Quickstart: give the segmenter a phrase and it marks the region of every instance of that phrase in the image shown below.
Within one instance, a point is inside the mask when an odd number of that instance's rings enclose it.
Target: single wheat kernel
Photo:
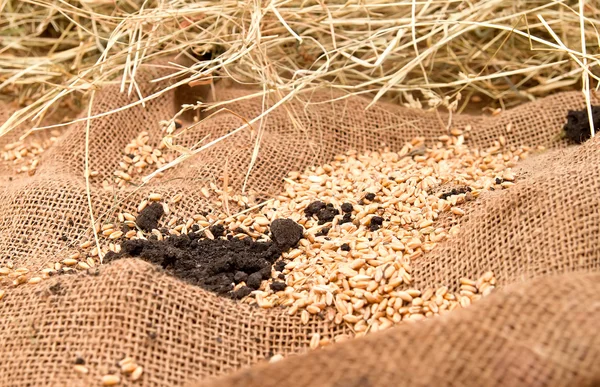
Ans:
[[[88,374],[89,372],[88,368],[82,365],[78,364],[73,366],[74,371],[80,374]]]
[[[101,380],[102,385],[105,386],[112,386],[116,385],[120,383],[120,377],[117,375],[112,374],[110,375],[104,375]]]
[[[143,367],[139,366],[137,366],[133,372],[131,374],[131,380],[134,381],[135,381],[141,378],[143,371]]]
[[[311,349],[315,349],[319,346],[320,338],[320,334],[318,333],[314,333],[312,336],[311,340],[309,345]]]

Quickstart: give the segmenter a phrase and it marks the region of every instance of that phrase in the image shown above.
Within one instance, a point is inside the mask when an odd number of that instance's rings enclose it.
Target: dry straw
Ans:
[[[471,102],[481,99],[505,107],[561,90],[579,88],[587,90],[597,82],[600,11],[594,1],[500,0],[412,0],[327,1],[293,0],[154,1],[108,0],[0,0],[0,92],[17,98],[25,106],[0,127],[0,135],[30,119],[35,125],[61,101],[80,100],[108,83],[120,82],[122,92],[139,95],[139,105],[177,86],[210,84],[221,77],[260,87],[256,95],[283,102],[293,98],[309,99],[310,91],[323,86],[332,87],[349,95],[364,94],[372,97],[374,102],[383,97],[411,106],[451,106],[461,110]],[[178,56],[178,63],[169,63],[178,82],[151,95],[141,95],[135,77],[141,65],[161,58]],[[230,102],[226,101],[219,104],[203,105],[206,109],[223,107]]]

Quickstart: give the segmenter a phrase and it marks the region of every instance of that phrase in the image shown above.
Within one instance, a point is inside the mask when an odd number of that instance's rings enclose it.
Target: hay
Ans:
[[[443,106],[459,112],[481,99],[480,107],[503,108],[559,91],[592,87],[598,80],[598,67],[600,10],[590,1],[503,1],[499,0],[463,1],[331,1],[325,2],[302,0],[274,1],[149,1],[145,2],[98,0],[1,0],[0,5],[0,92],[24,105],[0,129],[2,135],[24,121],[33,120],[34,126],[60,101],[86,99],[91,91],[119,81],[120,91],[138,96],[137,104],[143,104],[178,85],[206,85],[225,77],[260,87],[264,98],[287,101],[309,91],[328,86],[350,95],[367,94],[375,101],[382,98],[413,107]],[[142,96],[136,75],[140,65],[171,55],[179,55],[179,63],[171,62],[173,86]],[[217,105],[203,104],[202,109],[228,106],[228,100]]]

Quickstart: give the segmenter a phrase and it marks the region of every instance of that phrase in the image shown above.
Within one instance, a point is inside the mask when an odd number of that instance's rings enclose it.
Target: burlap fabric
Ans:
[[[485,195],[471,207],[458,235],[415,261],[415,287],[455,284],[461,276],[474,277],[493,269],[501,287],[494,295],[464,310],[430,321],[400,326],[388,331],[268,365],[255,365],[274,354],[291,355],[305,353],[312,332],[333,336],[339,330],[316,319],[303,326],[297,316],[287,316],[285,309],[264,310],[226,300],[181,282],[139,260],[123,260],[102,267],[97,275],[85,274],[53,278],[38,285],[9,286],[0,307],[0,385],[98,385],[101,376],[116,369],[115,361],[128,354],[145,368],[141,384],[152,386],[193,383],[223,385],[357,386],[412,385],[592,385],[600,382],[600,340],[595,336],[600,312],[600,256],[599,231],[600,143],[596,140],[571,148],[555,137],[565,120],[567,110],[585,106],[579,93],[564,93],[516,108],[495,117],[452,116],[452,127],[473,126],[470,142],[475,147],[489,146],[502,134],[510,145],[546,146],[550,149],[522,164],[517,184],[510,189]],[[306,94],[263,120],[264,132],[257,161],[247,187],[265,196],[279,192],[286,172],[325,162],[348,148],[364,150],[388,146],[396,150],[417,134],[431,140],[447,131],[448,116],[380,104],[365,111],[368,101],[355,96],[330,103],[331,93]],[[89,233],[89,215],[84,177],[85,122],[70,126],[55,146],[44,153],[35,176],[17,175],[4,163],[0,179],[0,266],[11,260],[15,266],[36,269],[64,258]],[[138,107],[90,122],[90,167],[100,173],[92,182],[91,194],[95,216],[110,222],[117,209],[134,213],[139,200],[152,191],[169,197],[182,192],[185,199],[171,211],[185,218],[207,207],[199,188],[228,174],[229,184],[239,191],[252,154],[254,139],[246,129],[192,158],[139,190],[103,191],[101,181],[112,176],[126,144],[144,129],[155,143],[161,139],[158,122],[169,118],[177,111],[174,91]],[[186,134],[180,142],[191,146],[209,133],[211,141],[241,125],[240,119],[225,112]],[[91,113],[100,113],[136,100],[110,86],[97,94]],[[166,85],[150,81],[170,70],[147,66],[138,81],[145,96]],[[262,111],[262,98],[250,98],[228,107],[250,119]],[[251,91],[217,86],[216,94],[221,100],[249,95]],[[91,373],[82,376],[72,371],[75,356],[83,356]],[[233,375],[237,369],[253,365]]]

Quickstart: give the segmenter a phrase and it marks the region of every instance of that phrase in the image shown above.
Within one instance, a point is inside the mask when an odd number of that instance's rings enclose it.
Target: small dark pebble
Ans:
[[[350,251],[350,247],[349,244],[345,243],[341,245],[340,248],[343,251]]]
[[[314,201],[308,205],[304,211],[306,216],[309,217],[317,213],[322,209],[326,207],[325,203],[321,201]]]
[[[148,331],[147,334],[149,339],[154,340],[157,338],[157,333],[153,331]]]
[[[503,179],[501,178],[495,178],[495,183],[497,184],[501,184],[503,183]]]
[[[272,282],[270,286],[271,290],[272,290],[275,292],[281,291],[285,290],[286,286],[287,285],[283,282],[275,281],[277,282]]]
[[[373,193],[368,193],[365,195],[365,199],[370,200],[368,201],[373,201],[375,199],[376,195]]]
[[[77,356],[75,360],[75,364],[78,365],[83,365],[85,364],[85,360],[81,357]]]
[[[198,224],[193,224],[195,225],[192,225],[191,229],[194,233],[195,232],[199,231],[200,228]]]
[[[68,222],[69,226],[74,226],[74,221],[72,219],[68,219]]]
[[[341,208],[342,212],[347,213],[351,213],[353,210],[353,205],[350,203],[346,203],[348,202],[341,204]]]
[[[66,242],[68,240],[68,236],[67,238],[66,234],[62,234],[60,238],[61,240]]]
[[[128,233],[126,232],[130,231],[130,227],[128,225],[124,224],[123,224],[121,228],[121,231],[124,233]]]
[[[257,289],[260,287],[262,280],[262,275],[259,271],[248,276],[246,283],[247,286],[252,289]]]

